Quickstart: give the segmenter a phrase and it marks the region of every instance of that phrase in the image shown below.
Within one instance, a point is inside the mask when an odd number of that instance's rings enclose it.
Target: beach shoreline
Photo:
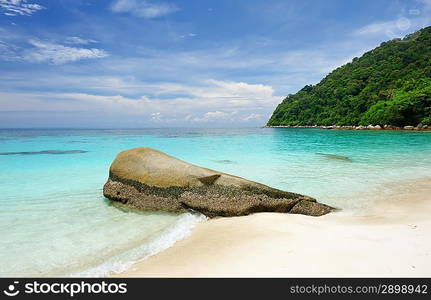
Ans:
[[[428,216],[431,209],[431,177],[420,180],[406,181],[402,185],[394,183],[394,189],[377,201],[361,216],[342,211],[319,217],[276,213],[261,213],[240,217],[212,219],[196,226],[191,235],[177,242],[172,247],[145,260],[136,263],[124,272],[110,275],[114,277],[427,277],[431,276],[431,242],[428,238],[431,234],[431,221]]]

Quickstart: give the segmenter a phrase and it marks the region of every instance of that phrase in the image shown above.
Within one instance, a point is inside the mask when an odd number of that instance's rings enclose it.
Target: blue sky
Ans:
[[[259,126],[264,125],[277,104],[289,93],[293,93],[307,84],[315,84],[333,69],[342,65],[387,40],[400,37],[431,24],[431,0],[396,1],[392,0],[207,0],[170,1],[161,0],[0,0],[0,127],[90,127],[94,128]]]

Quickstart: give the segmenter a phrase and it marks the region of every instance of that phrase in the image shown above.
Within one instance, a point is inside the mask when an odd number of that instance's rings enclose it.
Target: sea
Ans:
[[[365,214],[376,199],[390,193],[394,183],[431,178],[431,132],[409,131],[374,131],[274,128],[224,128],[206,129],[186,128],[164,129],[0,129],[0,277],[37,277],[104,276],[127,269],[132,264],[164,250],[188,235],[196,225],[207,220],[205,216],[195,213],[142,212],[128,209],[111,202],[103,196],[102,189],[107,179],[110,165],[120,151],[136,147],[150,147],[194,164],[232,174],[288,191],[309,195],[346,213],[356,215]]]

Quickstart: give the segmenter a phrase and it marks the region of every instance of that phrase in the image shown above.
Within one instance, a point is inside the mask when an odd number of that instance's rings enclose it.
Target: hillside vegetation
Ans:
[[[383,43],[378,47],[366,53],[362,57],[353,59],[350,63],[338,68],[325,77],[322,81],[315,85],[307,85],[295,94],[287,96],[277,107],[267,125],[271,126],[282,125],[383,125],[387,124],[398,126],[424,124],[431,125],[431,27],[427,27],[401,39],[396,39]]]

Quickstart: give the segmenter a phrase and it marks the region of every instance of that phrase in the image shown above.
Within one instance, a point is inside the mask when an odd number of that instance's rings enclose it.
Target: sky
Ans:
[[[0,128],[97,128],[236,127],[262,126],[285,96],[301,89],[304,85],[317,83],[332,70],[346,63],[390,39],[401,37],[431,24],[431,0],[197,0],[0,0]]]

